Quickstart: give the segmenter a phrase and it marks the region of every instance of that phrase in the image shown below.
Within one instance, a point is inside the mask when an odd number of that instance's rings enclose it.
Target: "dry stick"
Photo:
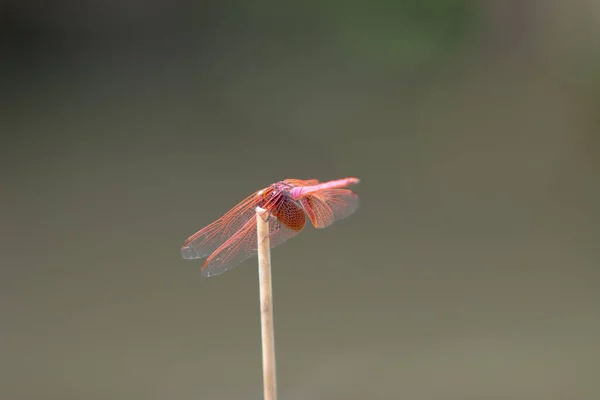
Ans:
[[[264,392],[264,400],[276,400],[277,396],[276,383],[275,349],[274,340],[273,305],[271,273],[270,248],[268,213],[263,208],[256,207],[258,254],[259,284],[260,300],[262,343],[263,376]]]

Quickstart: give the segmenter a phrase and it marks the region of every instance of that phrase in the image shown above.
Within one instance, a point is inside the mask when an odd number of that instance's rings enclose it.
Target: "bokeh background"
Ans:
[[[546,1],[446,0],[273,2],[158,0],[52,1],[5,0],[0,5],[0,217],[0,400],[61,399],[261,399],[262,391],[256,261],[250,260],[228,274],[209,279],[200,278],[200,263],[182,260],[178,250],[185,239],[252,192],[286,177],[323,180],[358,175],[361,206],[355,215],[324,230],[310,229],[273,252],[276,340],[280,399],[599,399],[600,344],[600,232],[598,216],[600,200],[600,6],[596,0]]]

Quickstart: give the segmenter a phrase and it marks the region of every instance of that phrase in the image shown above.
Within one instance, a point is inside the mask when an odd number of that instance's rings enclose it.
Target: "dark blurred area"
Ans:
[[[207,280],[200,277],[201,262],[182,261],[178,249],[188,236],[217,218],[250,193],[284,178],[326,180],[357,175],[361,207],[355,215],[324,230],[310,229],[272,252],[279,393],[281,399],[598,399],[600,261],[598,215],[600,200],[600,6],[593,0],[558,1],[420,0],[363,2],[334,0],[283,3],[271,1],[0,1],[0,399],[261,399],[262,391],[256,260],[249,260],[233,271]]]

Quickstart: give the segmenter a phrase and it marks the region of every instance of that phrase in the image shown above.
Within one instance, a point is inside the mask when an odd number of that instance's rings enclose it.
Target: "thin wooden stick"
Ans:
[[[277,400],[276,379],[275,348],[274,339],[273,304],[271,273],[269,229],[268,215],[267,211],[259,207],[256,208],[258,253],[259,284],[260,300],[262,344],[263,377],[264,393],[264,400]]]

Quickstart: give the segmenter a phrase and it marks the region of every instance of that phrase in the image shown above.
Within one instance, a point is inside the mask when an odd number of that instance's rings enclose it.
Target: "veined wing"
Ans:
[[[234,235],[227,240],[208,257],[202,268],[201,273],[202,277],[210,277],[221,274],[234,268],[247,259],[257,255],[258,242],[257,238],[256,213],[253,211],[253,217],[248,220]],[[274,248],[300,233],[301,229],[292,229],[283,224],[275,216],[269,215],[269,228],[270,248]]]
[[[205,258],[211,254],[242,229],[249,220],[254,221],[255,215],[256,199],[257,191],[243,200],[219,219],[197,232],[186,240],[181,249],[181,254],[184,259],[192,259]]]
[[[332,224],[336,221],[343,219],[354,213],[357,209],[359,205],[359,197],[355,193],[348,189],[339,188],[316,191],[301,197],[299,200],[312,223],[315,228],[324,228]]]
[[[313,186],[319,184],[319,181],[315,179],[306,180],[294,179],[285,179],[284,182],[289,184],[293,186]]]

